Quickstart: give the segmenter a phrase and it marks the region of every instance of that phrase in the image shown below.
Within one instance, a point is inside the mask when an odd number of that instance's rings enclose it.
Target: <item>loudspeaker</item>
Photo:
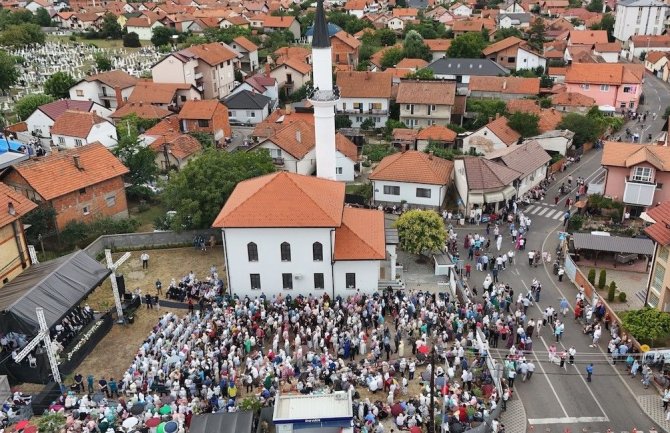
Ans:
[[[116,275],[116,279],[119,295],[122,300],[126,291],[125,286],[125,282],[124,277],[121,273]]]

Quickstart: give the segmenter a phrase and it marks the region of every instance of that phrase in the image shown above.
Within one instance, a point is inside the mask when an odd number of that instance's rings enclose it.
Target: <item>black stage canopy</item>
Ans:
[[[253,411],[241,411],[243,412],[223,413],[215,413],[201,414],[193,416],[190,427],[190,433],[250,433],[253,422]]]
[[[112,272],[81,250],[62,257],[30,267],[0,290],[0,331],[8,332],[13,331],[23,333],[30,336],[36,335],[39,331],[39,325],[35,310],[38,306],[43,308],[48,329],[59,323],[72,308],[77,305]]]

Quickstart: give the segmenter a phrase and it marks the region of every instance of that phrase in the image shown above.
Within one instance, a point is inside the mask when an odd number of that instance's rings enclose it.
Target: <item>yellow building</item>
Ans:
[[[21,273],[25,269],[30,266],[30,259],[23,225],[20,220],[25,214],[37,207],[37,205],[21,194],[12,189],[3,183],[0,183],[0,289],[6,284]]]
[[[654,223],[646,228],[645,232],[655,243],[655,249],[653,257],[651,270],[647,286],[646,305],[653,307],[666,312],[670,312],[670,202],[663,202],[663,203],[646,211],[646,218]]]

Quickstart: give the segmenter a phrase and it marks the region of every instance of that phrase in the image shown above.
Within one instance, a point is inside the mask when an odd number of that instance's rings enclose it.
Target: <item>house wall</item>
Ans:
[[[610,166],[606,167],[607,171],[604,195],[615,198],[620,201],[623,199],[626,184],[625,179],[632,174],[634,167],[650,167],[653,169],[655,176],[654,182],[658,184],[663,184],[663,188],[657,188],[654,195],[653,204],[659,203],[670,200],[670,192],[666,185],[670,185],[670,172],[661,172],[646,162],[629,168],[623,167],[614,167]]]
[[[416,129],[433,125],[441,125],[446,126],[450,123],[452,106],[442,105],[436,105],[435,110],[431,110],[431,115],[428,114],[428,105],[424,104],[400,104],[400,121],[405,123],[410,128],[416,128]],[[412,112],[412,106],[414,107]]]
[[[153,28],[154,28],[154,24],[150,27],[146,27],[128,26],[126,28],[128,33],[133,32],[137,33],[140,40],[148,41],[151,40]]]
[[[54,123],[54,121],[40,110],[38,109],[29,116],[26,120],[27,129],[29,133],[33,133],[37,131],[42,131],[37,134],[40,138],[47,138],[51,136],[50,130]]]
[[[459,196],[464,208],[466,204],[468,196],[468,187],[466,174],[464,166],[464,163],[462,159],[454,159],[454,182]]]
[[[446,51],[432,51],[431,54],[432,54],[432,58],[431,61],[433,61],[446,57]]]
[[[567,87],[566,91],[578,93],[591,97],[596,101],[596,105],[611,105],[618,109],[620,107],[617,103],[617,87],[619,86],[610,85],[607,90],[602,90],[600,85],[594,84],[588,86],[588,88],[583,88],[580,84],[570,83],[565,83]]]
[[[521,182],[518,188],[518,196],[521,196],[536,186],[540,184],[540,182],[546,178],[548,163],[539,167],[531,173],[525,177],[521,179]]]
[[[70,88],[70,99],[76,100],[87,101],[94,101],[98,103],[102,103],[99,97],[99,87],[97,82],[82,81]]]
[[[304,75],[298,71],[295,70],[286,65],[281,65],[270,72],[270,76],[276,79],[280,88],[285,88],[287,84],[287,74],[291,75],[293,85],[289,90],[289,94],[291,93],[305,84],[310,80],[310,73]]]
[[[640,58],[640,55],[644,52],[653,51],[670,52],[670,47],[657,46],[655,47],[648,47],[645,45],[636,46],[632,41],[629,44],[629,50],[626,57],[631,61],[633,61]]]
[[[474,98],[487,99],[494,99],[511,100],[527,98],[533,97],[538,95],[532,94],[522,94],[506,93],[494,91],[470,91],[470,97]]]
[[[565,155],[569,146],[570,146],[572,141],[566,138],[562,137],[555,137],[551,138],[536,138],[537,141],[544,150],[549,151],[553,151],[558,152],[562,155]]]
[[[352,123],[352,127],[359,127],[362,122],[369,117],[372,117],[378,127],[382,127],[388,119],[389,102],[389,98],[342,98],[338,100],[336,107],[338,114],[347,114]],[[359,103],[363,104],[361,109],[354,109],[354,104]],[[377,109],[373,109],[373,104],[381,104],[381,108]]]
[[[411,206],[416,206],[436,208],[440,208],[445,199],[447,187],[444,185],[432,185],[415,183],[397,182],[390,181],[372,180],[373,192],[373,199],[375,203],[383,203],[398,204],[404,201]],[[400,186],[400,195],[390,195],[384,193],[384,186]],[[425,188],[431,190],[431,198],[416,197],[416,188]]]
[[[649,293],[647,297],[648,306],[649,305],[665,312],[670,312],[670,252],[668,247],[655,243],[656,249],[655,260],[651,265],[650,278],[648,287]]]
[[[354,49],[337,38],[332,36],[330,39],[331,43],[332,57],[333,64],[338,65],[349,65],[356,69],[358,62],[358,48]]]
[[[613,35],[618,41],[627,42],[632,35],[660,35],[664,30],[664,21],[667,9],[667,6],[662,7],[656,6],[644,7],[632,6],[628,7],[620,4],[616,7],[615,23]]]
[[[19,220],[14,223],[6,225],[0,228],[0,262],[4,266],[0,272],[0,289],[5,285],[5,280],[10,281],[20,274],[24,269],[30,266],[30,260],[25,236],[22,225]],[[17,244],[16,234],[18,234],[18,242],[21,246],[21,252]]]
[[[234,119],[238,122],[256,124],[262,122],[269,114],[269,106],[267,106],[263,109],[256,110],[238,109],[233,109],[229,108],[229,112],[230,118]]]
[[[325,292],[332,296],[333,276],[331,265],[333,243],[330,238],[335,236],[331,228],[229,228],[223,230],[224,250],[226,257],[228,278],[231,292],[239,296],[259,296],[261,292],[268,295],[282,293],[294,295],[301,294],[305,295]],[[248,261],[247,245],[250,241],[256,243],[258,250],[258,261],[252,262]],[[323,247],[323,261],[313,261],[312,246],[314,242],[320,242]],[[281,261],[280,244],[287,241],[291,247],[291,261]],[[293,290],[283,290],[282,273],[293,273]],[[314,290],[314,273],[324,273],[324,290]],[[261,290],[251,290],[250,274],[260,274]],[[295,278],[299,274],[303,278]]]
[[[301,160],[298,160],[271,141],[267,140],[258,145],[260,148],[267,149],[270,153],[271,157],[276,158],[283,158],[283,165],[279,165],[277,169],[281,170],[304,175],[312,175],[315,171],[316,167],[315,156],[315,149],[310,150]]]
[[[463,139],[463,152],[468,153],[473,149],[479,153],[486,154],[499,149],[507,148],[508,146],[494,134],[491,131],[488,127],[484,127],[476,131],[467,137]]]
[[[494,61],[507,68],[512,69],[516,68],[517,55],[518,45],[516,45],[502,50],[485,57]]]
[[[392,30],[397,31],[401,31],[404,29],[405,25],[404,21],[398,18],[391,18],[387,23],[387,27]]]
[[[368,260],[363,260],[359,261],[336,261],[334,265],[335,285],[335,296],[339,295],[343,297],[349,296],[353,294],[358,290],[363,293],[371,294],[378,291],[380,267],[380,261]],[[346,273],[355,273],[356,283],[356,287],[352,289],[346,287]]]
[[[539,67],[543,67],[546,71],[546,59],[537,55],[521,49],[517,49],[517,55],[516,66],[515,66],[517,70],[528,69],[534,69]]]
[[[355,178],[355,163],[339,151],[336,151],[336,167],[337,169],[341,168],[343,173],[338,174],[336,169],[336,179],[338,181],[353,182]]]
[[[601,56],[606,62],[607,63],[618,63],[619,61],[619,52],[598,52],[594,50],[593,54]]]

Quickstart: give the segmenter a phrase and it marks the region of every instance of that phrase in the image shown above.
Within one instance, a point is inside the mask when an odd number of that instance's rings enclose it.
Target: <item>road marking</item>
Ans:
[[[554,210],[552,210],[544,216],[547,218],[554,218],[558,213],[560,216],[560,211]]]
[[[562,211],[560,212],[559,213],[559,214],[554,217],[552,218],[556,220],[557,220],[561,219],[564,215],[564,212]]]
[[[542,208],[542,211],[537,214],[538,216],[542,216],[550,209],[546,208]]]
[[[530,205],[530,206],[526,208],[525,213],[527,213],[535,209],[538,206],[532,205]]]
[[[533,425],[563,424],[594,423],[603,422],[607,422],[610,420],[606,417],[563,417],[561,418],[548,418],[528,419],[528,424]]]
[[[530,212],[531,214],[535,214],[539,211],[543,209],[544,209],[544,208],[537,206],[539,207],[537,207]]]

